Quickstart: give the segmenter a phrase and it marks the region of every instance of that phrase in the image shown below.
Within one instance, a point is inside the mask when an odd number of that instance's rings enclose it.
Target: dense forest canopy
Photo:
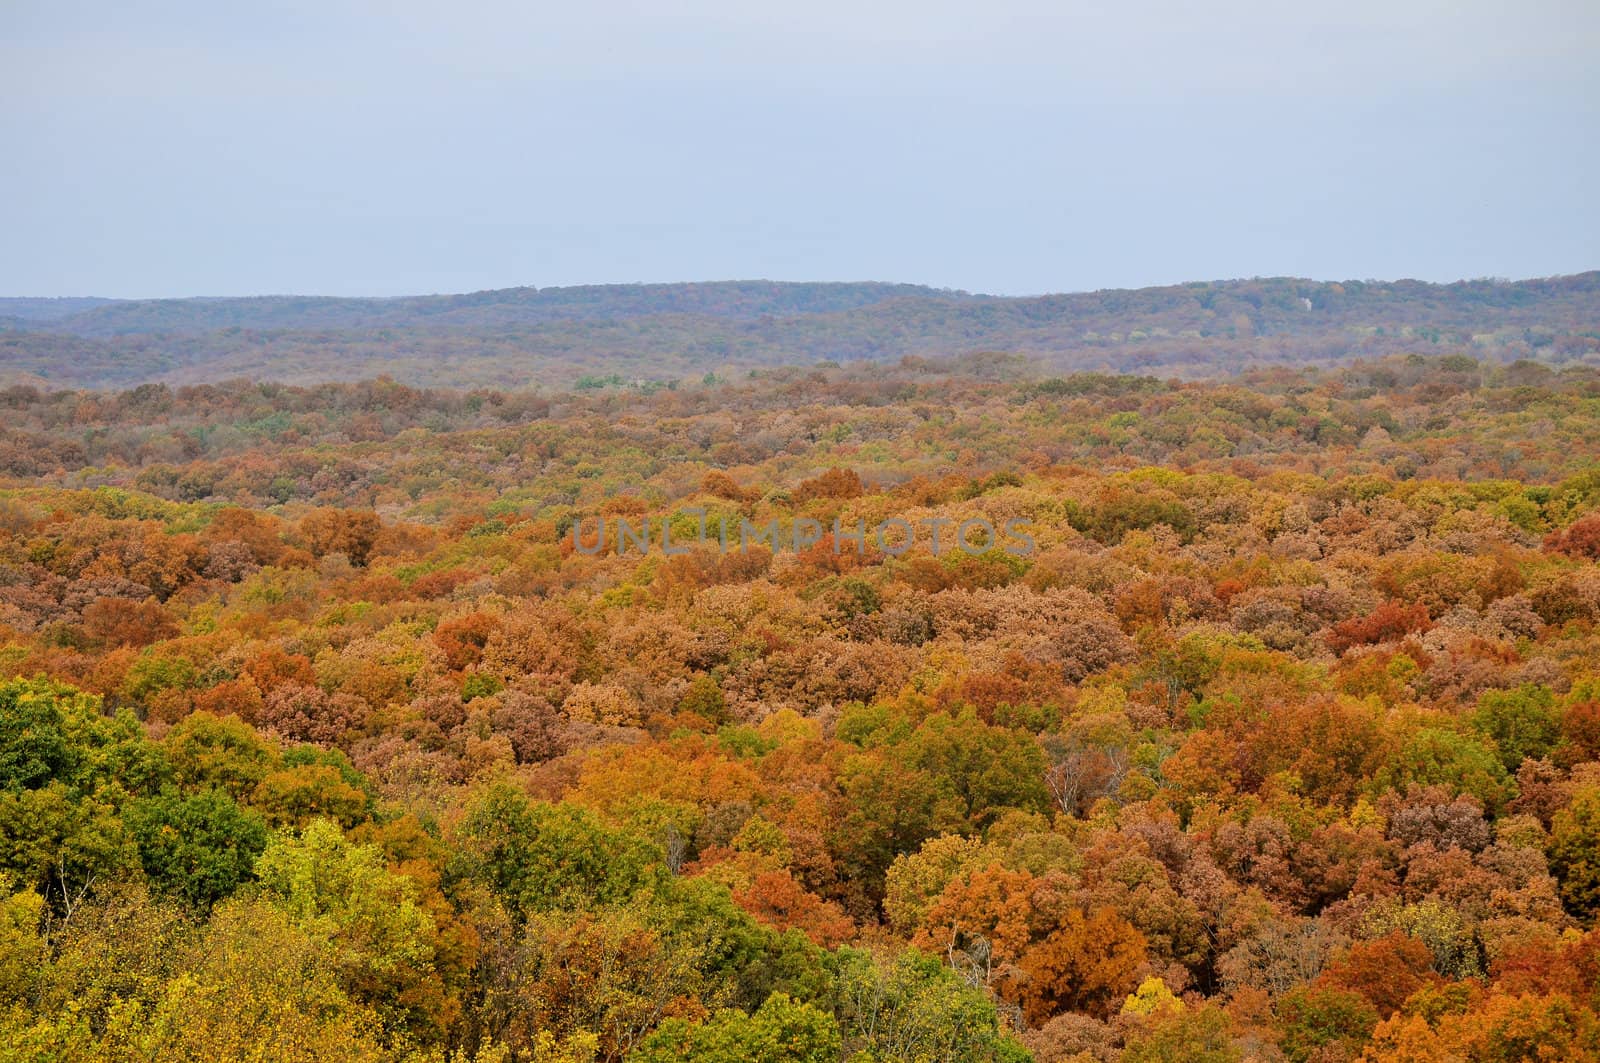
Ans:
[[[11,386],[0,397],[0,746],[0,1060],[762,1061],[1600,1061],[1600,373],[1584,350],[1560,365],[1468,348],[1195,379],[1050,371],[1024,356],[991,354],[755,369],[660,385],[508,390],[417,387],[391,377],[352,383],[145,383],[122,391]],[[670,523],[692,540],[690,509],[726,523],[1027,520],[1035,551],[732,550],[577,549],[572,530],[605,518]],[[1524,298],[1581,301],[1583,279],[1537,287],[1469,286],[1512,320]],[[895,294],[847,313],[903,313],[908,297],[1020,318],[1016,302]],[[1304,312],[1263,298],[1254,333]],[[703,302],[768,299],[729,289]]]
[[[156,381],[177,385],[241,377],[302,383],[387,376],[417,386],[563,389],[585,378],[665,383],[716,372],[829,360],[879,362],[1000,350],[1030,355],[1051,371],[1151,372],[1193,377],[1263,365],[1328,365],[1407,352],[1463,353],[1502,364],[1526,358],[1562,365],[1600,363],[1600,273],[1513,282],[1487,280],[1441,285],[1413,281],[1332,283],[1276,278],[1006,299],[906,285],[744,282],[505,289],[467,294],[381,299],[274,297],[135,301],[0,299],[0,381],[60,387],[118,388]]]

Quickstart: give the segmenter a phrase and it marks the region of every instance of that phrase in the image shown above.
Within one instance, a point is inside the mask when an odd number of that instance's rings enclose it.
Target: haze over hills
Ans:
[[[971,295],[913,285],[878,283],[782,283],[757,281],[707,283],[599,285],[548,288],[518,287],[469,293],[378,298],[298,296],[210,297],[144,300],[61,300],[88,304],[60,316],[34,310],[35,320],[51,320],[61,331],[96,336],[151,332],[189,334],[227,328],[290,329],[332,329],[430,326],[485,328],[533,324],[564,319],[595,320],[677,313],[744,319],[765,315],[821,313],[848,310],[902,296],[973,300]],[[55,300],[0,300],[0,314],[11,313],[7,304],[18,302],[31,305]]]
[[[40,322],[57,321],[96,307],[119,302],[118,300],[94,297],[38,297],[32,298],[0,298],[0,322]]]
[[[1404,352],[1463,353],[1501,363],[1527,357],[1558,364],[1600,361],[1600,270],[1571,276],[1522,281],[1476,280],[1443,285],[1412,281],[1321,282],[1292,278],[1251,279],[1032,297],[997,297],[904,284],[733,282],[500,289],[473,293],[375,299],[293,296],[144,300],[0,299],[0,380],[52,387],[117,388],[155,381],[182,384],[246,377],[301,383],[385,376],[427,386],[562,387],[611,381],[669,382],[710,372],[783,364],[951,356],[981,351],[1008,351],[1036,357],[1045,369],[1160,372],[1166,375],[1204,376],[1262,364],[1324,364]]]

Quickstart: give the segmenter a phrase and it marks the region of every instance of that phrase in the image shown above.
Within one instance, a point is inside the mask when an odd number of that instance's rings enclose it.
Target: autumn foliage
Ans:
[[[1584,367],[1481,363],[1457,354],[1187,382],[1098,374],[1044,378],[1001,356],[863,369],[822,366],[674,389],[557,393],[419,390],[389,382],[297,388],[249,383],[111,393],[0,392],[15,460],[0,500],[0,1059],[526,1061],[1116,1061],[1595,1060],[1600,1053],[1600,577],[1597,373]],[[720,549],[722,529],[889,519],[1027,521],[1032,551],[885,550],[830,535],[803,548]],[[672,524],[684,552],[575,549],[571,531],[602,516]]]

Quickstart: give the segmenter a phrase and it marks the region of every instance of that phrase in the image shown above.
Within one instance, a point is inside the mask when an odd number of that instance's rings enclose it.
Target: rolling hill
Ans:
[[[994,350],[1027,354],[1054,370],[1142,371],[1195,378],[1263,364],[1324,364],[1397,353],[1463,353],[1501,363],[1527,358],[1556,363],[1600,361],[1600,271],[1520,282],[1481,280],[1442,285],[1414,281],[1338,283],[1272,278],[1030,297],[999,297],[899,284],[735,282],[504,289],[466,294],[373,299],[288,296],[151,300],[0,299],[0,379],[13,383],[102,389],[158,381],[181,385],[242,377],[304,383],[387,375],[414,385],[562,388],[584,381],[658,382],[763,366],[947,356]]]

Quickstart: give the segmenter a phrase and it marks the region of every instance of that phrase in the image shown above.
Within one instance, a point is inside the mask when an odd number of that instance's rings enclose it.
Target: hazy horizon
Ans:
[[[707,279],[586,282],[568,285],[505,284],[492,288],[455,291],[414,291],[375,295],[312,291],[268,291],[227,294],[204,292],[155,296],[110,296],[96,292],[52,293],[0,292],[0,300],[101,299],[116,302],[139,302],[181,300],[272,299],[277,298],[394,299],[462,296],[521,288],[547,289],[593,287],[660,287],[680,285],[722,285],[762,283],[808,285],[849,285],[879,284],[890,286],[916,283],[891,279],[846,279],[747,277],[721,277]],[[1513,284],[1600,272],[1600,266],[1561,273],[1510,277],[1504,276],[1457,277],[1441,280],[1413,277],[1290,277],[1286,275],[1195,278],[1156,285],[1095,287],[1067,290],[1011,293],[990,292],[947,285],[917,285],[935,291],[945,291],[962,295],[1004,299],[1019,299],[1125,291],[1203,283],[1223,285],[1280,279],[1292,279],[1318,284],[1352,283],[1393,284],[1414,282],[1441,285],[1486,282]]]
[[[369,296],[718,277],[872,277],[1002,295],[1132,288],[1224,277],[1410,278],[1541,277],[1594,269],[1600,211],[1586,175],[1600,170],[1600,6],[1560,0],[1523,4],[1361,1],[1334,9],[1295,10],[1255,0],[1200,7],[1155,0],[1115,8],[1010,0],[980,10],[953,3],[816,4],[790,9],[693,0],[667,11],[619,0],[579,8],[485,0],[458,5],[277,2],[241,11],[185,0],[139,4],[18,2],[0,39],[0,133],[9,156],[0,170],[0,292],[145,298],[285,292]]]

